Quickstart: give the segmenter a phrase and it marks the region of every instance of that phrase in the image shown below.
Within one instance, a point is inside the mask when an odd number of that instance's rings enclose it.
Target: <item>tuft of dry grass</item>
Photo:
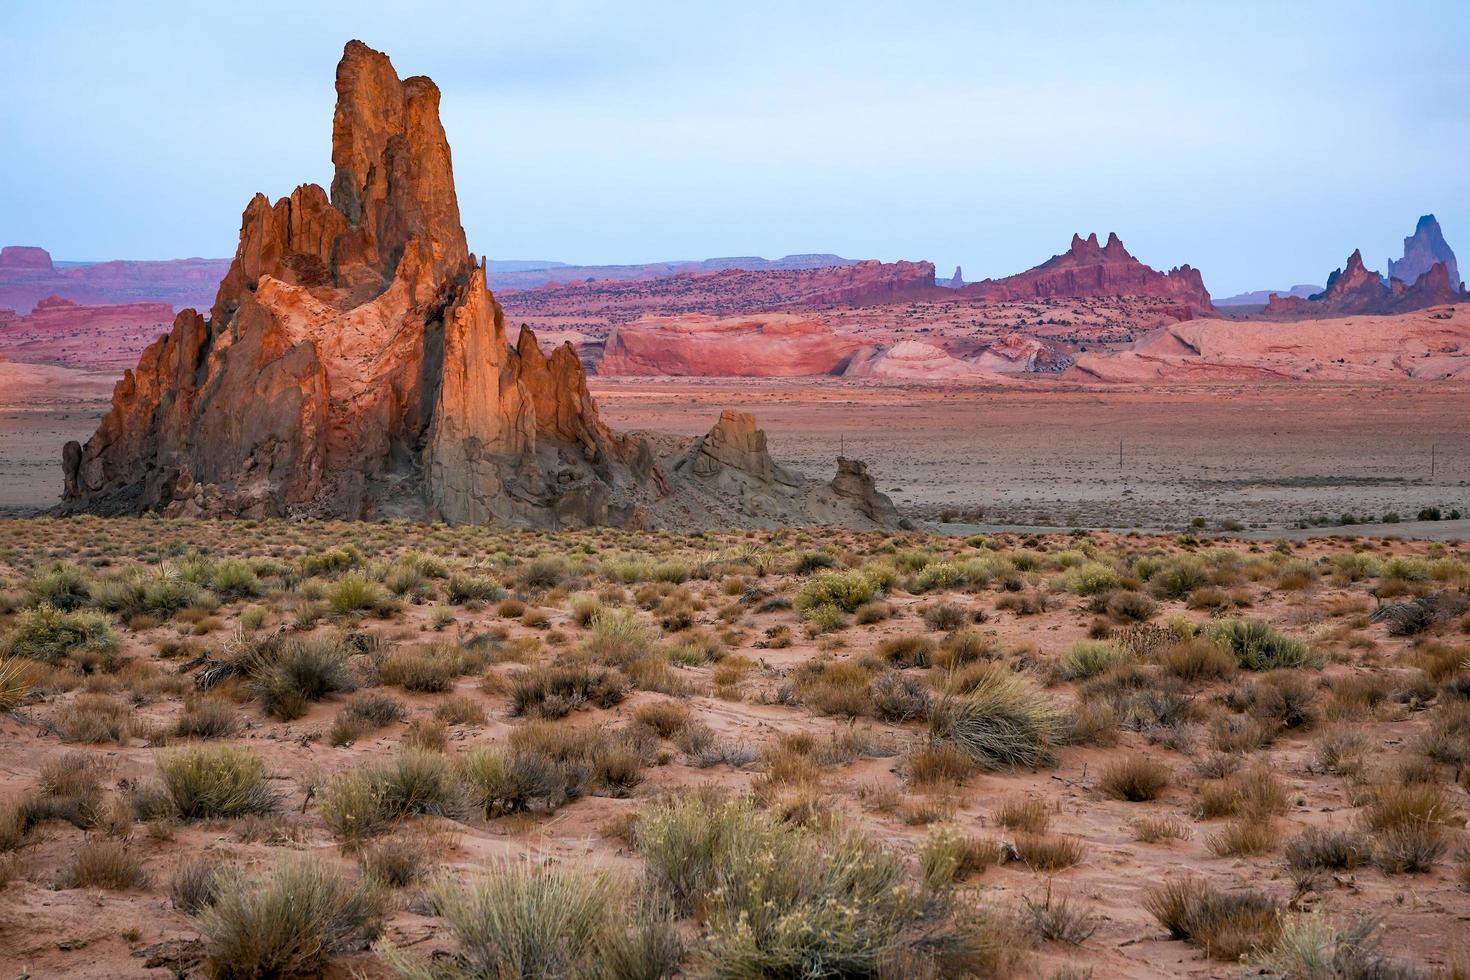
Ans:
[[[1171,784],[1172,772],[1167,765],[1155,759],[1145,756],[1129,756],[1109,764],[1103,771],[1098,784],[1099,791],[1110,798],[1132,802],[1144,802],[1156,799]]]

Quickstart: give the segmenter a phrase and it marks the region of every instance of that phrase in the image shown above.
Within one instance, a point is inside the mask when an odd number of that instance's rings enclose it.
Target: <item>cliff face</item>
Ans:
[[[961,287],[964,293],[989,302],[1011,302],[1047,298],[1080,298],[1098,296],[1138,296],[1174,300],[1196,313],[1209,312],[1213,307],[1199,271],[1186,264],[1163,274],[1140,262],[1129,253],[1115,233],[1110,233],[1106,244],[1099,246],[1096,233],[1084,239],[1075,234],[1067,251],[1028,271],[997,280],[986,280]]]
[[[1396,278],[1407,284],[1412,284],[1422,275],[1430,271],[1435,264],[1443,264],[1446,268],[1448,280],[1452,287],[1458,289],[1462,285],[1457,266],[1456,255],[1445,240],[1437,220],[1433,214],[1420,216],[1414,233],[1404,239],[1403,257],[1396,261],[1391,258],[1388,262],[1388,274],[1391,279]]]
[[[566,344],[547,358],[528,329],[509,347],[502,309],[486,286],[486,267],[469,253],[455,197],[450,150],[438,117],[439,91],[427,77],[399,79],[387,57],[355,41],[347,45],[337,71],[331,192],[307,183],[274,203],[257,194],[242,216],[239,245],[207,317],[186,309],[116,385],[111,410],[85,445],[69,442],[63,452],[65,488],[60,512],[139,513],[227,516],[397,517],[547,526],[693,522],[699,514],[738,524],[754,511],[716,508],[699,486],[672,487],[646,442],[612,434],[599,419],[575,350]],[[870,527],[869,507],[843,506],[818,516]]]

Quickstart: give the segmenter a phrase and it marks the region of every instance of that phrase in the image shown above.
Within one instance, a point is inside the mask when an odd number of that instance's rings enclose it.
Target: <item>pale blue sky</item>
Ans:
[[[395,2],[91,2],[4,0],[0,23],[0,243],[43,245],[64,260],[232,255],[242,209],[255,190],[281,197],[302,181],[329,182],[333,66],[350,36],[389,52],[401,75],[427,74],[439,81],[470,248],[497,257],[597,263],[819,251],[858,257],[932,259],[946,275],[961,262],[969,279],[1017,272],[1064,248],[1073,231],[1115,231],[1151,265],[1196,264],[1215,294],[1320,281],[1356,246],[1380,270],[1422,212],[1435,211],[1451,244],[1470,251],[1470,2],[801,3]]]

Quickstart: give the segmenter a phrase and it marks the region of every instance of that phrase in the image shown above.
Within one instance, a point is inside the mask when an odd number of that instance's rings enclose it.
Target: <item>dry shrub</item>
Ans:
[[[1231,821],[1218,833],[1209,837],[1206,842],[1212,852],[1219,856],[1251,857],[1268,853],[1276,847],[1281,836],[1272,819],[1259,817],[1243,817]]]
[[[973,680],[964,694],[948,694],[934,703],[931,711],[930,730],[932,738],[952,743],[982,768],[1039,767],[1055,764],[1054,746],[1062,739],[1064,728],[1061,712],[1051,698],[1029,686],[1023,678],[999,665],[989,665]]]
[[[1287,841],[1283,851],[1288,868],[1294,871],[1350,870],[1369,863],[1372,858],[1372,841],[1363,834],[1319,828],[1310,828]]]
[[[1146,756],[1129,756],[1109,764],[1104,770],[1098,784],[1100,791],[1110,798],[1132,802],[1144,802],[1156,799],[1171,782],[1172,772],[1166,764]]]
[[[1022,831],[1033,834],[1044,834],[1050,826],[1051,813],[1045,800],[1037,796],[1014,795],[1005,798],[996,806],[991,815],[997,824],[1011,831]]]
[[[515,675],[511,681],[512,713],[516,715],[533,715],[550,719],[560,718],[587,704],[605,708],[620,703],[627,694],[628,680],[618,669],[576,660],[524,669]]]
[[[690,724],[693,719],[693,713],[686,704],[674,701],[665,700],[649,702],[639,706],[634,713],[635,720],[645,725],[662,738],[671,738]]]
[[[953,745],[931,741],[914,747],[905,758],[909,783],[918,787],[961,785],[975,772],[975,765],[969,755]]]
[[[60,707],[49,722],[49,726],[63,742],[92,744],[113,743],[126,743],[132,734],[133,720],[131,707],[108,694],[78,694],[75,700]]]
[[[146,887],[150,880],[134,848],[124,841],[105,837],[93,837],[82,843],[72,854],[57,876],[56,887],[61,889],[82,888],[99,888],[115,890]]]
[[[1135,839],[1145,843],[1158,843],[1176,840],[1188,840],[1192,834],[1190,827],[1179,819],[1171,817],[1145,817],[1134,821],[1132,825]]]
[[[1041,872],[1053,872],[1065,869],[1080,863],[1084,856],[1086,848],[1082,840],[1073,836],[1023,832],[1015,835],[1012,845],[1017,856],[1031,870]]]
[[[923,667],[929,666],[934,649],[934,644],[929,638],[919,634],[903,634],[882,640],[877,649],[877,655],[896,668]]]
[[[1278,777],[1266,766],[1262,765],[1218,779],[1208,780],[1200,784],[1196,815],[1204,820],[1225,816],[1237,816],[1249,818],[1265,818],[1285,813],[1288,806],[1287,792]]]
[[[1265,893],[1248,889],[1224,891],[1198,877],[1185,877],[1168,881],[1147,891],[1142,904],[1170,934],[1172,938],[1184,940],[1203,949],[1208,956],[1226,962],[1237,961],[1246,954],[1273,944],[1280,932],[1280,904]]]

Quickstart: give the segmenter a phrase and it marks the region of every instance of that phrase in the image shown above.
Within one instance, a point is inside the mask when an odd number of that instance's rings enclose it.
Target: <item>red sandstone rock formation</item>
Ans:
[[[174,317],[174,309],[166,303],[146,302],[119,304],[84,305],[56,296],[50,296],[37,302],[31,313],[17,318],[15,322],[18,327],[40,331],[64,329],[81,330],[124,325],[170,323]]]
[[[1436,262],[1410,285],[1396,278],[1385,283],[1380,274],[1365,267],[1359,250],[1355,250],[1349,257],[1345,266],[1332,272],[1323,291],[1306,298],[1271,294],[1266,313],[1301,316],[1334,317],[1362,314],[1378,315],[1413,311],[1443,304],[1467,301],[1467,296],[1452,282],[1448,268],[1441,262]]]
[[[1403,257],[1399,260],[1388,259],[1388,274],[1391,279],[1398,279],[1407,284],[1416,282],[1419,277],[1432,270],[1434,264],[1443,264],[1446,268],[1449,284],[1457,290],[1461,285],[1455,254],[1444,238],[1437,220],[1433,214],[1420,216],[1414,233],[1404,239]]]
[[[547,358],[528,329],[509,347],[501,308],[486,286],[485,267],[469,253],[458,215],[449,147],[438,117],[439,90],[424,76],[400,81],[387,57],[353,40],[338,65],[331,193],[308,183],[273,204],[258,194],[244,210],[238,251],[219,287],[209,319],[190,309],[178,314],[170,334],[148,347],[115,389],[111,410],[84,447],[69,442],[63,452],[65,490],[61,512],[440,518],[455,522],[506,522],[543,526],[690,520],[695,513],[732,524],[763,504],[748,493],[732,511],[700,501],[697,486],[680,496],[659,469],[646,442],[613,435],[598,419],[576,351],[566,344]],[[815,515],[870,526],[868,510],[840,501]]]
[[[961,293],[990,302],[1007,302],[1046,298],[1071,298],[1101,296],[1140,296],[1174,300],[1196,313],[1209,312],[1213,307],[1199,271],[1186,264],[1162,274],[1141,263],[1128,252],[1115,233],[1110,233],[1106,244],[1100,247],[1095,233],[1084,239],[1074,234],[1069,250],[1026,272],[997,280],[986,280],[963,287]]]
[[[821,321],[794,314],[766,314],[752,316],[719,318],[703,315],[651,316],[614,328],[598,366],[599,375],[786,377],[839,374],[849,359],[865,345],[855,338],[840,337]]]

